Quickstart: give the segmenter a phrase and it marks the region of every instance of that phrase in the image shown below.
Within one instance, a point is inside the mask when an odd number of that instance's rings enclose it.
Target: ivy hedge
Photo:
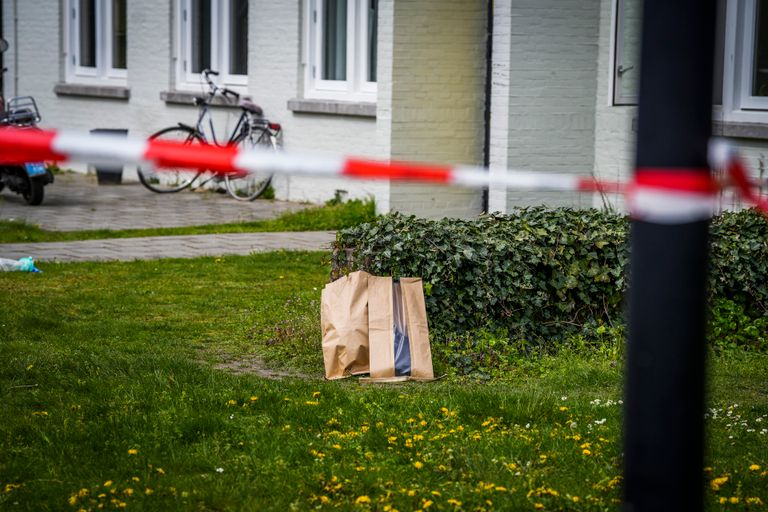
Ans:
[[[458,333],[481,329],[504,329],[512,338],[541,341],[584,332],[592,327],[623,325],[624,296],[628,283],[629,246],[628,241],[629,222],[626,216],[599,210],[537,207],[520,209],[509,215],[485,215],[473,220],[444,219],[430,220],[396,214],[385,215],[374,221],[339,232],[332,256],[332,279],[345,272],[361,269],[378,275],[419,276],[424,279],[430,326],[441,331]],[[712,304],[728,314],[718,323],[722,335],[741,329],[740,324],[764,320],[768,310],[768,221],[752,209],[735,213],[723,213],[713,220],[711,230],[712,249],[710,291]]]

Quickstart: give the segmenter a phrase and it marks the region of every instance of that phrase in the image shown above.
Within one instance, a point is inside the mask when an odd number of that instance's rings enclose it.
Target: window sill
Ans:
[[[95,85],[87,84],[65,83],[56,83],[53,90],[56,95],[63,96],[72,96],[98,98],[104,99],[127,100],[130,98],[130,90],[128,87],[108,85]]]
[[[728,137],[751,139],[759,139],[768,140],[768,123],[755,123],[743,122],[721,121],[715,121],[713,124],[713,135]]]
[[[207,95],[187,91],[169,90],[169,91],[160,91],[160,99],[168,104],[173,104],[193,106],[195,98],[201,98]],[[213,99],[210,104],[211,106],[229,108],[239,108],[238,103],[232,103],[232,100],[228,100],[221,96],[217,95]]]
[[[376,103],[370,102],[353,102],[333,100],[307,99],[290,99],[287,104],[287,108],[295,113],[307,113],[337,115],[359,117],[376,118]]]

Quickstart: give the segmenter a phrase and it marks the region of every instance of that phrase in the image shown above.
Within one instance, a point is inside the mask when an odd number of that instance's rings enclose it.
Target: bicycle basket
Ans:
[[[5,120],[8,124],[18,126],[28,126],[35,125],[40,122],[41,118],[37,105],[33,97],[29,96],[22,96],[9,99],[8,102]]]

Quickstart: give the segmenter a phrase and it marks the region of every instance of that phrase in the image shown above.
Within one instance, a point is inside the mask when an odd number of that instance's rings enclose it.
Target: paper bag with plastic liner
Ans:
[[[391,277],[368,276],[370,376],[372,380],[409,376],[411,380],[434,380],[425,303],[421,278],[402,278],[394,281]]]
[[[368,313],[368,299],[367,284],[370,276],[367,272],[357,271],[326,285],[321,293],[321,316],[322,346],[326,379],[336,379],[369,372]]]

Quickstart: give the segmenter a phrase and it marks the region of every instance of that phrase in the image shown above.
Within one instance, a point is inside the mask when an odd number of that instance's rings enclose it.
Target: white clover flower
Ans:
[[[603,418],[599,420],[595,420],[594,423],[597,425],[602,425],[606,422],[606,418]]]
[[[219,467],[215,468],[215,470],[217,473],[222,473],[224,472],[224,468],[223,467]]]

